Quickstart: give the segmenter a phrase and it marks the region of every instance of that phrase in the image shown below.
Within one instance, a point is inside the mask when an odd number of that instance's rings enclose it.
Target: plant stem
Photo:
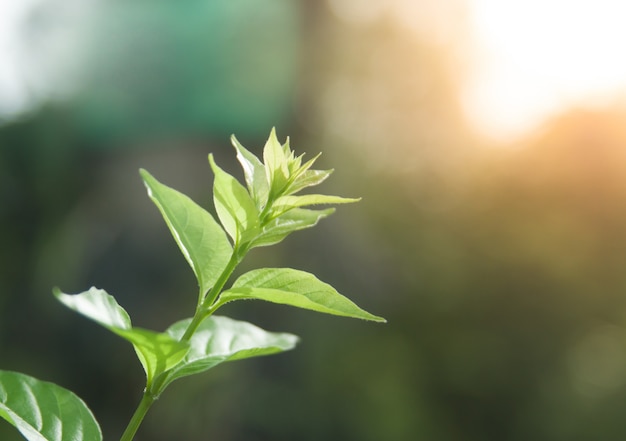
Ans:
[[[247,252],[249,248],[235,246],[230,259],[226,266],[207,296],[198,306],[192,320],[180,341],[189,341],[197,329],[200,324],[210,312],[210,308],[221,292],[236,267],[241,261]],[[120,440],[121,441],[132,441],[147,412],[154,402],[157,396],[161,393],[163,388],[159,385],[157,392],[147,388],[144,392],[141,400]]]
[[[239,246],[235,246],[233,252],[229,261],[219,278],[209,292],[203,303],[203,307],[208,309],[212,305],[219,295],[236,267],[241,261],[247,250],[242,250]]]
[[[180,340],[182,342],[189,341],[202,321],[206,318],[206,314],[202,308],[198,308],[198,309],[192,319],[184,334]]]
[[[133,441],[134,436],[143,420],[147,412],[153,403],[154,403],[155,399],[148,391],[144,391],[144,393],[141,400],[120,440],[121,441]]]
[[[199,304],[195,314],[180,341],[189,341],[202,321],[208,316],[211,310],[210,308],[218,297],[236,267],[241,261],[249,249],[244,247],[235,246],[229,261],[217,280],[215,284],[211,289],[204,300]]]

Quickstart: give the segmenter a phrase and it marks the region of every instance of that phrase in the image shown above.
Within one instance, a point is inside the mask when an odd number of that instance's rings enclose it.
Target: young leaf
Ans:
[[[324,313],[379,322],[387,322],[384,318],[373,315],[363,310],[351,301],[337,292],[332,286],[321,281],[311,274],[306,272],[287,268],[264,268],[251,271],[240,276],[235,282],[231,288],[223,292],[218,300],[218,304],[222,305],[230,301],[246,299],[258,299],[302,308]]]
[[[328,178],[332,174],[334,170],[330,169],[331,170],[307,170],[300,174],[291,187],[292,193],[300,190],[310,186],[315,186],[320,184]]]
[[[244,242],[256,236],[259,232],[259,213],[254,202],[245,188],[232,176],[221,169],[214,161],[213,155],[209,155],[209,161],[215,175],[214,186],[214,201],[217,213],[225,229],[232,238],[234,242],[239,243]]]
[[[272,216],[278,216],[294,208],[313,205],[317,205],[340,204],[358,202],[361,198],[345,198],[337,196],[322,195],[316,194],[306,194],[308,195],[296,196],[283,196],[277,199],[272,206]]]
[[[319,156],[319,154],[299,169],[295,176],[295,177],[285,193],[286,195],[293,194],[307,187],[319,185],[329,177],[333,170],[307,170]]]
[[[206,294],[213,285],[226,266],[232,253],[232,248],[223,230],[209,213],[185,195],[160,183],[145,170],[139,170],[147,188],[148,194],[160,211],[174,238],[197,278],[200,290],[202,295]]]
[[[332,208],[324,210],[313,210],[294,208],[276,218],[272,219],[268,224],[263,227],[262,232],[252,243],[253,247],[273,245],[280,242],[288,235],[293,232],[315,226],[319,221],[333,213],[336,209]]]
[[[237,158],[243,169],[246,183],[250,194],[255,202],[258,210],[262,210],[266,204],[269,192],[269,187],[265,168],[260,159],[243,147],[233,135],[231,141],[237,152]]]
[[[285,148],[281,145],[276,136],[275,128],[273,128],[267,141],[264,148],[263,155],[267,178],[270,189],[270,198],[277,197],[284,190],[288,183],[289,177],[288,157],[285,152]]]
[[[92,413],[86,405],[80,398],[70,391],[52,383],[39,380],[21,373],[6,371],[0,371],[0,416],[16,427],[23,436],[29,441],[102,441],[102,434],[100,428]]]
[[[128,313],[118,304],[114,298],[103,290],[93,287],[88,291],[74,295],[66,294],[57,289],[53,291],[59,301],[71,309],[94,321],[130,342],[134,348],[146,374],[148,386],[156,376],[175,365],[184,357],[189,348],[188,344],[172,339],[168,334],[155,332],[139,328],[133,328]]]
[[[186,376],[203,372],[223,362],[277,353],[293,349],[298,341],[298,337],[293,334],[268,332],[247,322],[234,320],[226,317],[218,316],[210,316],[201,323],[191,339],[191,348],[181,363],[174,367],[167,375],[164,386],[179,378]],[[187,319],[173,324],[166,332],[174,339],[178,340],[183,336],[191,320]]]

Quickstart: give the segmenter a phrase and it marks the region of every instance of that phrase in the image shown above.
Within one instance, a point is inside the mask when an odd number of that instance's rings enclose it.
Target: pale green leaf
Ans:
[[[292,232],[301,230],[315,226],[319,221],[333,213],[336,209],[332,208],[321,210],[312,210],[296,208],[286,212],[280,216],[273,219],[264,226],[261,233],[252,243],[254,247],[272,245],[280,242]]]
[[[249,192],[256,204],[258,210],[262,210],[266,204],[269,192],[269,187],[265,167],[259,158],[243,147],[233,135],[231,141],[237,152],[237,158],[243,168],[245,179]]]
[[[139,328],[132,328],[131,330],[114,332],[132,343],[138,358],[142,365],[146,374],[146,383],[148,387],[152,384],[153,380],[160,374],[170,369],[181,361],[189,350],[189,346],[187,342],[182,342],[172,339],[167,333],[157,333],[152,331]]]
[[[150,385],[156,376],[178,363],[185,355],[189,348],[188,344],[172,339],[167,333],[159,333],[139,328],[133,328],[128,314],[117,302],[114,298],[103,290],[92,287],[91,289],[82,293],[73,295],[63,293],[57,289],[53,291],[59,301],[71,309],[92,320],[128,341],[132,344],[145,371],[148,385]]]
[[[291,334],[269,332],[247,322],[234,320],[227,317],[217,316],[210,316],[202,322],[190,340],[191,348],[182,361],[167,374],[164,386],[179,378],[205,371],[223,362],[272,354],[293,349],[298,341],[298,337]],[[173,324],[167,331],[173,339],[180,339],[184,334],[192,319],[188,319]]]
[[[148,190],[148,194],[160,211],[174,238],[197,278],[201,294],[205,295],[213,285],[226,266],[232,253],[232,248],[223,230],[209,213],[185,195],[160,183],[145,170],[139,171]]]
[[[307,187],[319,185],[324,181],[332,174],[333,170],[307,170],[300,173],[294,180],[289,187],[286,194],[293,194]]]
[[[263,155],[267,178],[270,188],[270,198],[278,196],[285,188],[288,182],[289,176],[288,157],[285,152],[285,148],[279,142],[276,135],[275,129],[273,128],[263,150]]]
[[[296,196],[283,196],[277,199],[272,206],[272,212],[273,216],[276,216],[286,212],[291,209],[301,207],[313,205],[343,204],[348,203],[358,202],[361,198],[347,198],[336,196],[313,194],[306,194],[308,195]]]
[[[259,232],[259,213],[257,208],[246,189],[232,176],[221,169],[214,161],[213,155],[209,155],[209,161],[215,175],[214,186],[214,201],[217,213],[224,228],[236,243],[244,242],[256,236]]]
[[[92,286],[89,290],[78,294],[66,294],[55,288],[53,292],[57,299],[66,306],[82,315],[111,330],[120,331],[128,330],[132,329],[131,319],[125,309],[120,306],[114,297],[110,295],[105,291]]]
[[[218,304],[222,305],[231,301],[247,299],[258,299],[280,304],[288,305],[324,313],[380,322],[385,322],[384,318],[373,315],[363,310],[347,298],[337,292],[332,286],[321,281],[312,274],[302,271],[286,268],[264,268],[251,271],[240,276],[235,282],[232,287],[222,293],[218,300]]]
[[[289,150],[289,158],[288,165],[290,176],[294,176],[301,169],[301,165],[304,154],[297,157],[295,156],[295,152]],[[287,142],[285,144],[285,148],[289,149],[289,138],[287,138]]]
[[[39,380],[21,373],[6,371],[0,371],[0,416],[16,427],[23,436],[29,441],[102,441],[102,434],[100,428],[92,413],[86,405],[80,398],[70,391],[52,383]]]

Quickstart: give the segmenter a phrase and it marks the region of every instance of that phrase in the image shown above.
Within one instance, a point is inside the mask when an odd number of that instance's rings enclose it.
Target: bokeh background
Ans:
[[[364,197],[359,204],[344,206],[316,228],[295,234],[276,247],[255,250],[241,267],[288,266],[313,272],[369,311],[389,319],[383,326],[254,302],[228,306],[221,313],[253,322],[269,330],[294,332],[303,338],[300,347],[287,354],[233,363],[173,384],[150,412],[136,440],[241,441],[333,440],[350,441],[574,441],[626,439],[626,90],[624,10],[619,1],[359,0],[158,0],[126,2],[111,0],[4,0],[0,8],[0,366],[64,385],[85,399],[101,422],[106,440],[119,438],[140,396],[143,374],[129,344],[57,304],[50,293],[53,286],[77,293],[93,285],[106,289],[132,314],[134,325],[159,330],[190,314],[195,302],[194,278],[138,178],[139,166],[212,210],[209,152],[230,172],[239,173],[228,137],[233,133],[250,149],[259,154],[272,126],[300,152],[323,153],[318,165],[337,170],[324,185],[324,193]],[[8,424],[0,421],[0,440],[21,440]]]

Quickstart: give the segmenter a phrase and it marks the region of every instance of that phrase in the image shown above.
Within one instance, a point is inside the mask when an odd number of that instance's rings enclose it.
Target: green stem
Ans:
[[[268,194],[268,199],[264,208],[259,216],[259,219],[261,223],[261,226],[263,226],[268,222],[267,218],[270,212],[276,198],[274,197],[270,194],[269,196]]]
[[[213,287],[211,289],[202,304],[203,309],[209,309],[210,307],[215,301],[221,292],[236,267],[241,261],[248,249],[243,249],[236,245],[230,259],[227,265]]]
[[[206,314],[202,308],[199,308],[193,318],[180,341],[189,341],[195,332],[202,321],[206,318]]]
[[[139,404],[120,440],[121,441],[132,441],[135,435],[147,412],[153,403],[154,403],[155,399],[148,391],[145,391]]]
[[[249,249],[244,247],[235,246],[229,261],[217,280],[215,284],[211,289],[204,300],[200,302],[192,320],[186,330],[180,341],[189,341],[197,329],[200,324],[212,311],[211,307],[221,292],[236,267],[241,261]]]
[[[212,311],[211,307],[218,297],[236,267],[247,253],[250,248],[247,246],[235,246],[229,261],[205,299],[199,303],[195,314],[180,341],[189,341],[197,329],[200,324]],[[163,390],[160,384],[156,388],[152,387],[144,392],[143,396],[120,441],[131,441],[149,409],[154,402],[156,398]]]

